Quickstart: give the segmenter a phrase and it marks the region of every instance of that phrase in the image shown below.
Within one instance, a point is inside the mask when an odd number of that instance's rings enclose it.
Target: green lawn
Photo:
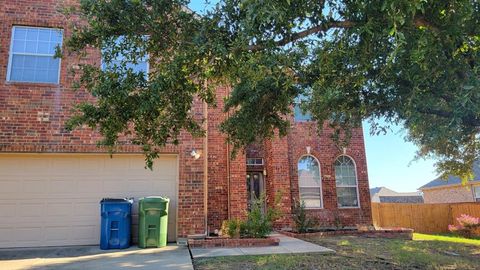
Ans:
[[[480,238],[470,239],[455,236],[451,234],[441,235],[434,235],[424,234],[414,233],[414,240],[436,241],[440,241],[458,243],[474,245],[480,246]]]
[[[379,239],[348,236],[324,238],[312,238],[308,241],[336,250],[336,254],[307,254],[255,256],[244,256],[222,257],[195,260],[194,265],[196,270],[208,270],[237,269],[241,270],[256,269],[364,269],[480,269],[480,240],[467,239],[451,236],[428,235],[422,234],[414,234],[414,240],[410,241],[391,239]]]

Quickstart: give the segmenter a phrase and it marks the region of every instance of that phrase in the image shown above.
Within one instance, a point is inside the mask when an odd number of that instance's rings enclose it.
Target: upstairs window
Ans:
[[[337,198],[338,208],[350,208],[359,207],[358,190],[357,178],[356,173],[356,169],[354,163],[352,159],[346,156],[341,156],[334,162],[336,184]]]
[[[294,110],[294,118],[295,122],[307,122],[312,120],[312,116],[311,116],[310,112],[303,112],[301,107],[300,104],[301,103],[295,103]]]
[[[308,97],[304,95],[300,95],[295,99],[294,104],[294,118],[295,122],[307,122],[312,120],[312,118],[311,113],[302,109],[302,103],[306,103],[304,102],[308,101]]]
[[[300,200],[304,202],[306,208],[322,208],[323,206],[322,202],[321,187],[321,179],[319,163],[315,157],[309,155],[307,156],[303,156],[298,162],[298,176],[299,186]]]
[[[129,44],[125,40],[125,36],[120,36],[113,41],[111,47],[106,47],[101,50],[103,55],[107,54],[110,58],[106,59],[106,57],[102,56],[102,70],[110,70],[123,69],[130,70],[135,73],[139,73],[142,72],[148,80],[149,65],[148,61],[149,59],[148,54],[144,53],[141,48],[135,48]],[[134,60],[132,56],[138,56],[144,54],[143,57],[138,57]],[[144,35],[143,39],[148,39],[148,37]],[[125,47],[121,51],[120,50],[121,47]]]
[[[51,83],[59,83],[60,67],[60,58],[54,58],[56,48],[62,46],[62,40],[63,30],[60,29],[48,28],[14,26],[12,30],[12,36],[7,74],[7,81],[24,82]]]
[[[247,158],[246,161],[246,165],[255,166],[259,166],[264,165],[263,163],[263,159],[261,158]]]

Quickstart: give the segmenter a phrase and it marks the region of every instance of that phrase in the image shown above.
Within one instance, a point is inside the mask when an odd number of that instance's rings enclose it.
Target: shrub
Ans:
[[[230,220],[224,221],[222,225],[222,232],[227,235],[231,238],[238,238],[240,237],[240,233],[241,221],[237,219],[232,219]]]
[[[261,194],[260,198],[256,198],[253,200],[245,222],[240,225],[240,233],[241,237],[250,238],[265,238],[272,232],[273,228],[273,222],[277,220],[281,215],[280,211],[279,211],[277,206],[281,198],[281,193],[277,193],[275,197],[274,207],[267,207],[265,213],[263,213],[263,207],[266,203],[265,198],[265,194]]]
[[[292,217],[295,224],[295,228],[296,232],[300,233],[304,233],[308,232],[309,229],[311,229],[318,224],[317,220],[312,218],[308,215],[306,210],[305,207],[305,202],[303,201],[297,202],[299,201],[295,201],[295,203]]]
[[[339,213],[337,212],[335,212],[334,215],[334,224],[337,230],[342,229],[343,227],[342,219],[341,218]]]
[[[266,203],[265,198],[265,194],[261,194],[260,198],[255,198],[252,202],[246,220],[242,221],[237,219],[228,220],[223,222],[222,227],[222,232],[232,238],[265,238],[273,231],[273,222],[277,220],[281,215],[281,214],[277,206],[281,197],[281,193],[277,193],[275,197],[274,207],[266,209],[264,214],[263,207]]]
[[[473,217],[466,214],[462,214],[461,216],[457,218],[457,223],[458,221],[459,225],[449,225],[448,227],[449,231],[454,232],[452,233],[457,233],[467,238],[471,238],[473,235],[475,229],[480,228],[480,218]]]

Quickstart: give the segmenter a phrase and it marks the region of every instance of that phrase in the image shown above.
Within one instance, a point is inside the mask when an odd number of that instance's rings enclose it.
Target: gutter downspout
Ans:
[[[231,220],[231,195],[230,197],[231,192],[230,188],[231,184],[231,178],[230,159],[230,144],[228,140],[227,140],[226,144],[227,156],[227,204],[228,220]],[[227,96],[229,97],[231,92],[229,87],[228,89],[227,87]],[[230,111],[228,111],[226,112],[227,116],[227,120],[230,116]]]
[[[203,107],[204,123],[205,135],[203,143],[204,161],[204,221],[205,231],[204,235],[208,237],[208,106],[205,100],[203,103]],[[205,82],[205,86],[208,87],[207,82]]]
[[[208,106],[206,101],[204,101],[203,104],[204,126],[205,134],[203,142],[204,164],[204,219],[204,223],[205,229],[204,236],[207,237],[208,235]],[[205,88],[209,87],[208,86],[208,82],[206,80],[205,82]]]
[[[230,146],[228,140],[227,142],[226,148],[227,152],[227,202],[228,220],[232,219],[231,218],[231,211],[230,206],[231,202],[230,193],[230,185],[231,179],[230,172],[231,174],[230,167]],[[228,112],[227,115],[228,117]]]

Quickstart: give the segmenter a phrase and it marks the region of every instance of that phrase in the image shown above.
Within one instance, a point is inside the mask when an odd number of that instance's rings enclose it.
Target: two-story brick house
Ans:
[[[162,194],[171,198],[169,222],[169,240],[173,241],[193,235],[199,236],[218,230],[225,219],[245,217],[251,194],[265,192],[270,203],[277,192],[282,191],[281,207],[285,217],[275,225],[279,228],[292,226],[290,215],[293,203],[300,198],[305,201],[310,213],[318,217],[322,225],[328,226],[340,221],[344,225],[371,224],[370,198],[362,129],[355,130],[350,147],[339,150],[330,139],[328,126],[318,135],[313,122],[296,110],[296,115],[291,117],[292,127],[288,136],[250,147],[234,159],[229,158],[230,147],[217,127],[226,116],[222,111],[223,99],[230,92],[228,87],[217,88],[218,108],[208,108],[201,102],[195,101],[193,113],[200,118],[206,118],[207,136],[193,139],[188,133],[181,133],[181,144],[165,146],[152,171],[144,169],[144,159],[139,148],[124,139],[113,158],[96,145],[100,135],[89,129],[78,129],[71,132],[65,130],[64,124],[71,114],[73,104],[93,98],[83,90],[75,91],[71,88],[72,78],[67,69],[77,64],[75,59],[68,56],[61,59],[53,59],[53,48],[62,43],[71,33],[67,27],[64,16],[57,11],[60,0],[25,1],[2,1],[0,7],[0,121],[0,248],[15,247],[98,244],[99,235],[99,200],[104,197],[138,197]],[[100,63],[100,52],[91,54],[91,63]]]

